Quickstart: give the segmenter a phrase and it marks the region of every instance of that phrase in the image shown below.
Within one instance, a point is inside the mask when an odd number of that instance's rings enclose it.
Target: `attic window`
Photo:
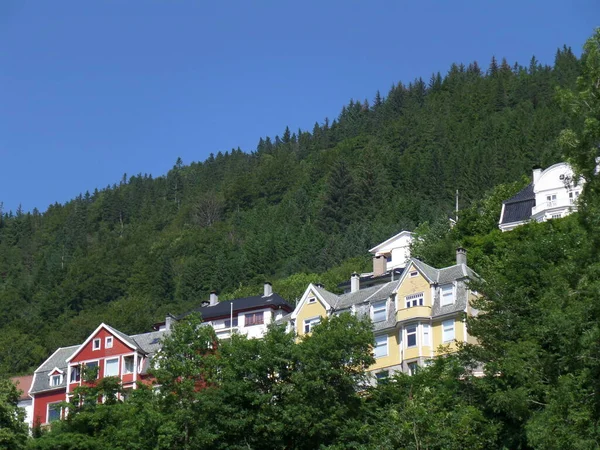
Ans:
[[[111,337],[106,337],[105,340],[105,348],[112,348],[113,346],[113,338]]]
[[[409,275],[411,278],[414,277],[418,276],[418,271],[414,270],[416,271],[411,271],[409,274]]]
[[[101,347],[101,339],[94,339],[93,341],[93,345],[92,349],[95,350],[99,350]]]
[[[316,303],[316,298],[314,297],[310,297],[308,300],[308,302],[309,304]]]

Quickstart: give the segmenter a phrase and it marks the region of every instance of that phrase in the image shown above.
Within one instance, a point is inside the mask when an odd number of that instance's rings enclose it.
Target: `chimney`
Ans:
[[[383,255],[378,255],[373,258],[373,276],[380,276],[386,273],[387,271],[387,260],[385,256]]]
[[[267,281],[267,282],[264,283],[264,292],[263,297],[267,297],[271,296],[273,292],[271,283]]]
[[[316,285],[315,286],[319,288],[324,288],[324,285],[322,283],[318,282],[314,284]]]
[[[538,166],[534,166],[533,169],[533,173],[532,177],[534,186],[538,181],[541,175],[542,171],[542,169]]]
[[[467,252],[465,248],[459,247],[456,251],[456,264],[458,265],[462,264],[467,265]]]
[[[218,296],[216,291],[214,290],[213,289],[210,293],[210,299],[209,306],[214,306],[218,304]]]
[[[355,292],[359,291],[360,287],[360,276],[357,272],[353,272],[351,276],[351,281],[350,279],[351,284],[351,288],[350,292]]]
[[[174,320],[173,316],[171,314],[167,314],[166,318],[165,319],[165,330],[169,331],[172,328]]]

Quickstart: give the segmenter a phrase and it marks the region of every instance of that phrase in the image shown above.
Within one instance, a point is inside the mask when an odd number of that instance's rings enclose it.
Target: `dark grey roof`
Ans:
[[[234,312],[250,309],[266,308],[283,309],[290,313],[294,309],[287,301],[277,294],[274,293],[267,297],[260,295],[220,302],[213,306],[202,306],[179,316],[176,320],[180,320],[192,313],[196,312],[200,313],[204,321],[220,317],[226,317],[230,314],[232,303]]]
[[[525,221],[530,219],[532,214],[532,209],[535,205],[535,196],[533,184],[530,184],[515,195],[504,202],[504,210],[500,222],[502,224]]]
[[[161,346],[161,342],[162,338],[168,334],[168,330],[161,330],[152,332],[135,335],[131,335],[131,339],[135,341],[137,345],[141,350],[147,354],[152,354],[159,350]]]
[[[480,277],[470,268],[463,264],[459,264],[439,269],[434,268],[415,258],[410,258],[410,260],[429,280],[431,282],[439,284],[444,284],[453,282],[459,279],[466,278],[475,279]]]
[[[74,351],[78,349],[79,345],[74,346],[59,348],[35,371],[34,378],[31,388],[31,393],[60,389],[66,387],[67,364],[65,360],[72,355]],[[49,375],[55,368],[57,368],[63,371],[63,378],[62,382],[59,386],[51,387]]]

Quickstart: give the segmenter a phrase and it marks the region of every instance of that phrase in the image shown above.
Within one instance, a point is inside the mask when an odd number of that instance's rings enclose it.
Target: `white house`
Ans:
[[[582,190],[582,183],[574,178],[573,170],[568,163],[562,162],[553,165],[544,170],[537,168],[533,170],[533,182],[510,199],[503,202],[499,224],[499,228],[503,231],[509,231],[525,223],[533,220],[539,222],[564,217],[577,209],[577,200]]]

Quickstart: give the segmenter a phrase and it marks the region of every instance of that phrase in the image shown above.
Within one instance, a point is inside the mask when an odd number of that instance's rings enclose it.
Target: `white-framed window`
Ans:
[[[431,340],[430,325],[428,324],[422,324],[422,345],[425,346],[431,346]]]
[[[415,375],[418,371],[419,370],[419,366],[417,362],[412,362],[407,364],[408,370],[408,374],[411,376]]]
[[[312,297],[308,298],[308,299],[307,303],[310,304],[316,303],[316,297]]]
[[[105,348],[112,348],[113,346],[113,337],[110,336],[105,338]]]
[[[264,312],[260,311],[262,312],[251,313],[245,314],[245,326],[261,325],[264,324]]]
[[[61,419],[61,413],[60,402],[55,402],[53,403],[49,403],[47,406],[47,418],[46,423],[50,423]]]
[[[409,274],[409,275],[411,278],[414,277],[418,276],[418,271],[414,270],[415,271],[411,271]]]
[[[226,328],[237,327],[238,325],[238,317],[234,317],[233,320],[233,326],[231,320],[232,319],[228,319],[224,320],[224,327]]]
[[[552,214],[551,217],[553,219],[559,219],[561,218],[561,214],[559,213],[557,214]]]
[[[580,192],[578,191],[573,191],[569,192],[569,198],[570,204],[575,204],[580,194]]]
[[[384,357],[388,355],[388,335],[381,335],[379,336],[375,336],[374,356],[376,358]]]
[[[92,348],[95,352],[95,350],[100,350],[101,346],[101,339],[98,338],[93,340],[93,344]]]
[[[411,325],[406,327],[406,347],[408,348],[415,347],[417,344],[417,325],[415,324],[416,325]]]
[[[133,355],[128,355],[130,356],[124,356],[123,359],[123,370],[124,374],[129,374],[134,373],[135,369],[134,364],[135,360]]]
[[[105,377],[114,376],[118,376],[119,372],[119,358],[111,358],[105,360],[104,369],[104,375]]]
[[[86,362],[85,367],[86,365],[86,371],[89,373],[94,370],[96,371],[96,378],[99,378],[99,362],[97,361],[88,361],[90,362]]]
[[[557,202],[557,195],[555,194],[549,194],[546,196],[547,206],[548,207],[552,207],[556,206]]]
[[[452,284],[447,284],[449,285],[444,285],[440,287],[441,306],[444,306],[454,304],[455,300],[454,287]]]
[[[387,301],[380,301],[382,302],[373,303],[372,306],[372,321],[374,322],[378,322],[387,320]]]
[[[455,338],[455,321],[454,319],[450,319],[442,322],[443,342],[445,343],[453,341]]]
[[[50,386],[52,387],[56,387],[61,385],[62,381],[62,374],[55,374],[50,376]]]
[[[316,318],[305,319],[304,322],[304,333],[310,333],[315,326],[318,325],[321,321],[321,317],[314,317]]]
[[[75,366],[72,366],[71,369],[70,382],[73,383],[78,382],[80,381],[81,373],[81,369],[79,365]]]
[[[422,293],[416,293],[418,294],[413,294],[405,297],[406,308],[408,308],[418,306],[423,306],[424,302],[424,294]]]

